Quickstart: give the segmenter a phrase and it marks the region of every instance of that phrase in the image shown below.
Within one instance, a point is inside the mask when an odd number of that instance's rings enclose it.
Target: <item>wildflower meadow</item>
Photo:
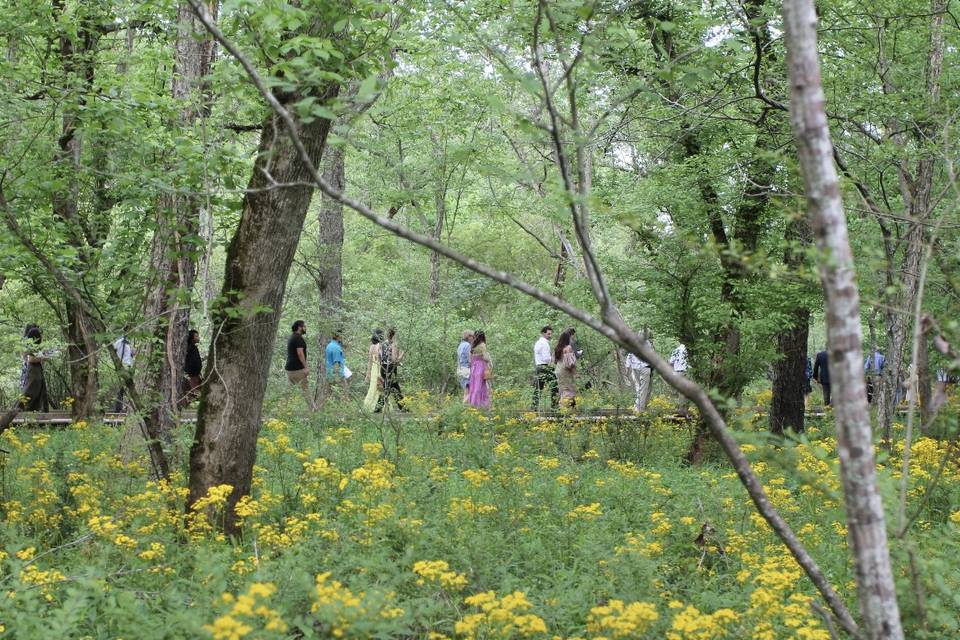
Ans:
[[[637,419],[487,415],[422,394],[412,398],[413,416],[346,417],[333,400],[320,415],[302,416],[288,399],[273,403],[260,434],[252,495],[236,504],[242,535],[226,538],[217,526],[230,486],[216,487],[188,514],[183,468],[166,481],[153,481],[145,452],[124,442],[123,428],[79,421],[63,429],[12,428],[0,437],[0,517],[0,638],[382,638],[473,639],[539,638],[713,640],[740,638],[830,640],[833,633],[812,586],[757,513],[732,470],[718,457],[697,467],[680,463],[691,429],[664,397],[653,398],[649,413]],[[891,536],[904,617],[913,638],[955,638],[960,604],[960,469],[948,443],[926,437],[916,440],[910,455],[906,513],[913,521],[908,543]],[[736,431],[769,495],[845,600],[855,603],[831,416],[814,419],[801,437],[772,441],[745,411]],[[878,461],[885,502],[895,510],[903,450]],[[190,445],[186,427],[176,447]]]

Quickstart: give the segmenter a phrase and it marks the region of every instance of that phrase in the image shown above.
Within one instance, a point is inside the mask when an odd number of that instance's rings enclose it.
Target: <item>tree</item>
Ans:
[[[837,444],[847,516],[848,535],[856,572],[861,615],[866,637],[870,639],[903,638],[888,547],[883,506],[878,487],[863,366],[862,334],[858,289],[837,176],[833,161],[833,149],[826,117],[824,96],[820,79],[816,36],[817,16],[812,0],[786,0],[783,9],[791,93],[791,123],[794,131],[816,243],[821,256],[819,267],[826,298],[830,379],[836,390],[834,401],[837,431]]]
[[[181,190],[172,189],[161,195],[150,252],[151,284],[145,303],[145,330],[151,337],[141,350],[141,360],[146,362],[140,387],[152,399],[148,411],[162,434],[169,438],[179,414],[183,361],[190,321],[191,301],[196,275],[199,247],[200,205],[197,195],[181,194],[182,187],[197,184],[196,157],[204,154],[203,143],[195,142],[199,154],[177,154],[178,170],[169,169],[182,178],[176,182]],[[194,128],[209,112],[209,90],[204,86],[215,57],[215,45],[197,21],[189,2],[178,4],[171,95],[178,109],[174,121],[167,125],[180,139],[195,140]],[[216,20],[219,0],[207,1],[207,12]]]
[[[270,60],[273,87],[267,100],[286,114],[296,111],[297,117],[285,123],[274,109],[264,117],[256,159],[244,198],[240,221],[227,250],[224,282],[220,299],[213,315],[213,338],[208,355],[195,438],[190,454],[190,489],[188,508],[215,486],[227,484],[233,487],[225,508],[224,529],[233,534],[237,529],[237,516],[232,508],[240,497],[249,494],[270,360],[262,356],[273,349],[284,290],[314,188],[310,179],[321,158],[335,113],[330,109],[341,88],[342,60],[359,54],[361,48],[351,49],[350,17],[359,21],[373,13],[371,36],[377,34],[379,6],[349,7],[345,3],[316,1],[287,7],[282,13],[260,13],[247,19],[288,21],[286,28],[277,32],[272,45],[287,51]],[[205,6],[198,0],[188,0],[202,23],[211,34],[220,34]],[[293,139],[285,128],[292,123],[298,135]],[[248,73],[254,68],[246,61],[243,68]],[[299,72],[286,78],[287,70]],[[230,51],[239,60],[239,50]]]

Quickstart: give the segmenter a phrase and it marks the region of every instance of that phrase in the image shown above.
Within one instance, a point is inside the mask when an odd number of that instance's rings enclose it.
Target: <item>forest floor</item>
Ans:
[[[186,453],[191,433],[186,425],[179,441],[179,470],[168,484],[152,482],[146,458],[121,451],[122,430],[110,425],[77,423],[65,429],[10,429],[0,439],[0,522],[0,638],[241,638],[324,637],[509,638],[830,639],[829,633],[813,607],[815,590],[754,509],[732,470],[718,457],[696,468],[681,464],[691,428],[670,418],[675,409],[668,400],[656,397],[644,419],[579,421],[557,418],[525,420],[464,409],[452,401],[440,409],[424,393],[411,399],[416,421],[354,417],[351,408],[331,402],[320,415],[305,416],[300,398],[288,396],[271,404],[260,439],[252,498],[240,502],[243,538],[227,540],[202,516],[184,517]],[[913,444],[906,514],[920,513],[905,540],[891,542],[908,638],[955,638],[960,607],[960,469],[947,443],[922,437]],[[857,608],[837,475],[835,444],[830,416],[813,420],[802,438],[771,443],[755,413],[744,411],[737,422],[738,435],[772,499],[854,612]],[[880,458],[881,483],[891,522],[895,522],[902,448]],[[230,488],[221,486],[205,499],[216,512]],[[916,575],[907,569],[911,550],[915,556]]]

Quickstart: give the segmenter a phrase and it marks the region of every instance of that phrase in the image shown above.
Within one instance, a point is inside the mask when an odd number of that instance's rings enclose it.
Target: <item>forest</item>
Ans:
[[[960,15],[949,0],[184,0],[0,0],[0,477],[0,638],[299,638],[801,640],[947,639],[960,636],[960,201],[953,127],[960,105]]]

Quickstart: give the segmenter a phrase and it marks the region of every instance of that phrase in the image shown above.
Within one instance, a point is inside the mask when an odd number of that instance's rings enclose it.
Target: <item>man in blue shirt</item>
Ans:
[[[881,352],[875,349],[874,352],[866,357],[864,365],[864,369],[866,376],[867,391],[868,403],[872,403],[880,376],[882,372],[885,362],[885,358]]]
[[[346,378],[346,370],[342,345],[340,343],[341,337],[339,333],[334,333],[325,350],[326,377],[328,381],[332,381],[336,378],[338,381]]]

